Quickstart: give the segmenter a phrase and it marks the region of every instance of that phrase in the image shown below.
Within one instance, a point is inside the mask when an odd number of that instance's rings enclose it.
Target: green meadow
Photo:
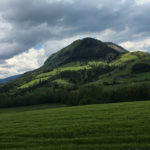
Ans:
[[[10,108],[0,109],[0,150],[150,150],[150,101],[142,101],[140,102],[114,103],[115,104],[99,104],[95,105],[77,106],[53,105],[25,106],[27,107]]]

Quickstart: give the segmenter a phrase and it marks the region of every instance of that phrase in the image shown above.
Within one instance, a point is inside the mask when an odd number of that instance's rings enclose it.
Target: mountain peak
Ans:
[[[66,47],[62,49],[56,53],[50,56],[46,61],[44,65],[45,66],[49,66],[47,67],[53,68],[64,64],[67,63],[75,61],[84,61],[95,60],[99,60],[110,61],[114,59],[120,55],[124,53],[128,52],[119,46],[115,44],[106,43],[99,40],[88,37],[85,38],[80,40],[78,40],[73,42],[73,43]]]
[[[81,41],[96,41],[94,42],[99,41],[101,41],[94,38],[88,37],[84,37],[86,38],[81,39]]]
[[[91,44],[89,45],[99,43],[101,42],[102,44],[102,41],[89,37],[85,37],[87,38],[84,38],[80,40],[82,44],[83,43],[86,44]]]

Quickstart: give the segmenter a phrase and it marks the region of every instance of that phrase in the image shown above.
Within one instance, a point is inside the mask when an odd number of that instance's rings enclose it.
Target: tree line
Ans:
[[[121,88],[117,90],[104,90],[102,86],[98,86],[94,85],[92,86],[84,87],[71,91],[64,89],[60,89],[45,87],[40,88],[29,91],[22,95],[10,96],[5,93],[0,94],[0,107],[13,107],[31,105],[39,104],[54,103],[72,105],[80,105],[95,104],[121,102],[131,101],[146,100],[150,100],[150,84],[144,84],[142,85],[125,88]]]

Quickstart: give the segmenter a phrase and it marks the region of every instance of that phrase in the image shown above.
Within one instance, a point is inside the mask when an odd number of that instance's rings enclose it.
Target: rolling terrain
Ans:
[[[104,42],[90,38],[86,38],[81,40],[78,40],[54,54],[53,54],[47,59],[42,67],[38,69],[24,74],[19,78],[8,83],[0,85],[0,98],[4,100],[2,100],[2,106],[6,106],[6,104],[3,104],[5,99],[9,101],[9,105],[21,105],[21,100],[24,104],[22,105],[27,105],[39,103],[60,103],[71,104],[75,105],[79,104],[102,103],[120,101],[139,100],[143,97],[144,101],[150,99],[149,91],[150,83],[150,54],[143,52],[139,51],[133,52],[129,52],[123,48],[113,43],[109,42]],[[140,92],[141,95],[134,94],[142,90],[148,93]],[[92,95],[93,91],[91,90],[95,88],[96,93]],[[129,93],[128,96],[123,95],[125,92]],[[88,92],[87,97],[83,94]],[[33,96],[34,102],[30,100]],[[69,99],[62,99],[62,97],[66,97]],[[70,99],[72,97],[76,98],[74,100]],[[13,102],[9,99],[13,98]],[[108,97],[103,96],[108,94]],[[132,93],[135,95],[130,94]]]

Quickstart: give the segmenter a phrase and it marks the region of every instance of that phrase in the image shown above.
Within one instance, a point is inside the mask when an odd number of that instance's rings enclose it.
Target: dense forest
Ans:
[[[47,88],[43,87],[44,88],[38,88],[34,90],[29,91],[24,95],[9,96],[5,94],[1,94],[0,97],[0,107],[6,107],[21,106],[37,104],[52,103],[58,103],[70,105],[75,105],[96,104],[104,103],[119,102],[134,101],[141,100],[149,100],[150,98],[150,84],[144,84],[142,85],[129,87],[116,90],[109,91],[105,91],[102,86],[92,86],[81,88],[77,90],[71,91],[69,91],[65,89]]]

